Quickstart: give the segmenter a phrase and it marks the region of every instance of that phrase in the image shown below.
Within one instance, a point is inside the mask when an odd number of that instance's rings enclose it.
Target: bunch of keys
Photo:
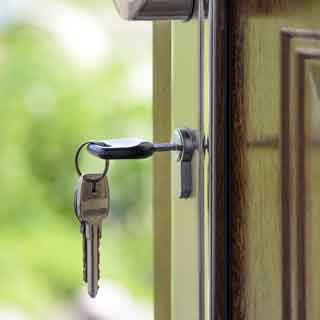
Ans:
[[[99,287],[98,284],[100,277],[100,251],[100,242],[102,235],[102,224],[104,220],[108,215],[110,206],[109,202],[109,189],[107,175],[109,165],[109,161],[107,159],[105,166],[105,171],[101,174],[82,174],[78,162],[79,155],[83,147],[89,143],[85,143],[80,146],[76,155],[76,167],[79,177],[79,181],[74,194],[74,208],[76,216],[80,223],[80,230],[82,235],[83,245],[83,279],[86,284],[87,282],[89,296],[93,298],[97,295]]]
[[[96,297],[98,290],[98,282],[100,277],[99,270],[99,248],[101,236],[102,224],[103,220],[108,216],[109,208],[109,190],[107,178],[107,174],[110,160],[137,159],[144,159],[150,157],[156,152],[178,151],[179,155],[181,183],[179,197],[186,199],[190,197],[192,190],[192,175],[191,162],[196,145],[196,139],[191,129],[176,129],[174,142],[166,143],[154,144],[141,139],[133,138],[127,138],[97,141],[90,141],[82,144],[78,149],[76,154],[75,163],[78,174],[80,178],[74,197],[74,205],[77,218],[80,222],[83,239],[83,276],[84,280],[88,285],[88,292],[91,297]],[[105,161],[105,168],[103,174],[82,174],[79,165],[79,155],[81,151],[86,146],[90,154]]]

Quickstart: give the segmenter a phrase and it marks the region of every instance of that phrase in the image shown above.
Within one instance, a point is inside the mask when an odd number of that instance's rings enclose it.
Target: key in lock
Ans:
[[[179,156],[177,158],[179,174],[179,185],[178,198],[187,199],[192,195],[192,163],[193,155],[197,145],[196,142],[197,140],[193,130],[186,128],[175,130],[173,141],[170,143],[166,143],[154,144],[138,138],[127,138],[96,141],[88,143],[87,150],[96,157],[106,160],[120,160],[141,159],[150,158],[155,152],[177,151]]]

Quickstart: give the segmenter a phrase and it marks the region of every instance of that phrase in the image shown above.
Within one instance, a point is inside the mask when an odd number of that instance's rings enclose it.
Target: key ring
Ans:
[[[79,157],[81,152],[84,147],[91,143],[95,143],[95,141],[88,141],[84,143],[82,143],[78,148],[75,157],[75,164],[76,170],[79,176],[81,176],[83,175],[80,169],[79,164]],[[95,179],[85,178],[85,180],[89,182],[96,183],[103,179],[107,174],[109,167],[109,160],[106,160],[105,162],[105,166],[104,170],[101,175],[101,176]]]

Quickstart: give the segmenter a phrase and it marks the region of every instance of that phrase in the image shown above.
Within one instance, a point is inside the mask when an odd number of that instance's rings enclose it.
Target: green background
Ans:
[[[0,304],[17,305],[35,317],[51,305],[71,300],[82,285],[82,246],[78,222],[74,215],[72,206],[73,192],[77,179],[74,166],[74,153],[79,144],[88,139],[101,139],[136,136],[151,139],[151,97],[136,95],[127,88],[129,82],[125,82],[136,66],[134,60],[127,48],[122,48],[121,34],[113,35],[114,47],[109,59],[92,68],[77,64],[66,54],[53,33],[22,17],[1,25],[0,34],[0,102],[1,106],[0,125],[0,175],[1,179],[0,206],[1,227],[0,238]],[[116,282],[129,289],[134,297],[152,300],[151,167],[151,160],[137,161],[120,161],[111,163],[109,178],[111,193],[111,213],[104,227],[101,255],[102,263],[102,278]],[[112,7],[107,7],[103,2],[73,1],[69,6],[83,12],[98,12],[100,7],[116,16]],[[101,170],[104,164],[83,153],[81,164],[85,171]],[[151,51],[147,38],[141,50]],[[130,26],[125,33],[130,33]],[[151,77],[143,81],[151,81]]]

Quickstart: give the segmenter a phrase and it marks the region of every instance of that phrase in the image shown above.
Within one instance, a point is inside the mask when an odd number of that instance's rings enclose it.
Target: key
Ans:
[[[109,210],[109,191],[107,177],[95,182],[91,181],[100,177],[100,174],[85,174],[80,177],[78,188],[76,189],[75,202],[76,214],[81,224],[81,229],[83,237],[83,248],[84,252],[83,261],[84,279],[87,283],[88,287],[88,294],[93,298],[96,296],[99,288],[98,283],[100,276],[100,272],[99,265],[100,255],[99,251],[103,220],[108,216]]]
[[[101,176],[97,174],[87,174],[80,177],[78,188],[76,189],[75,202],[76,213],[81,225],[81,230],[83,237],[83,266],[84,280],[88,285],[88,292],[91,297],[96,297],[98,290],[98,283],[100,274],[99,265],[99,250],[102,227],[103,220],[107,217],[109,210],[109,191],[106,177],[98,182],[91,182],[90,179],[96,179]]]
[[[136,138],[122,138],[120,139],[116,139],[100,141],[96,141],[88,143],[87,148],[89,153],[101,159],[110,160],[133,159],[144,159],[152,156],[155,152],[174,151],[182,151],[182,145],[171,143],[167,143],[155,144]]]

